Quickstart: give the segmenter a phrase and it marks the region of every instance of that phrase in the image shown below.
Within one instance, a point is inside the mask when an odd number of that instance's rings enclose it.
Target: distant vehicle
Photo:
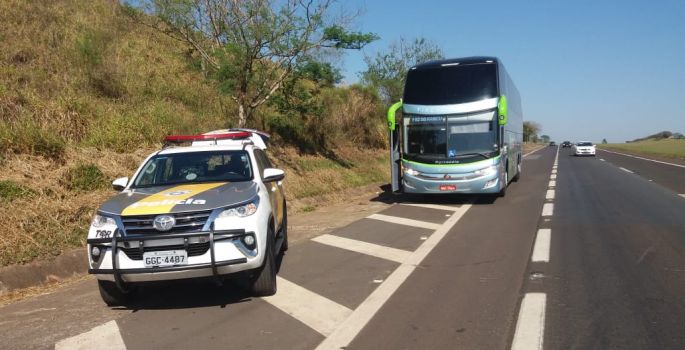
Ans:
[[[119,178],[113,182],[113,188],[120,193],[101,205],[93,219],[88,234],[89,273],[96,275],[102,300],[109,305],[122,305],[134,300],[137,284],[142,282],[208,277],[213,277],[219,281],[224,275],[241,273],[241,277],[247,278],[252,294],[258,296],[273,295],[276,291],[276,273],[275,260],[279,253],[287,249],[287,212],[283,186],[284,172],[273,167],[266,155],[267,134],[251,130],[217,130],[203,135],[168,136],[165,140],[169,143],[192,143],[188,146],[167,147],[151,154],[131,178]]]
[[[553,141],[552,140],[549,144],[549,146],[556,146],[556,143]]]
[[[570,148],[574,145],[569,141],[564,141],[563,143],[562,141],[561,147],[564,148]]]
[[[388,111],[391,157],[391,183],[393,192],[454,194],[459,193],[489,193],[503,195],[509,182],[518,179],[521,173],[523,130],[521,101],[519,93],[500,60],[494,57],[470,57],[426,62],[410,68],[407,74],[403,100],[394,104]],[[402,109],[402,119],[394,118],[397,109]]]
[[[581,156],[586,155],[595,156],[596,152],[596,148],[594,144],[592,142],[586,141],[582,141],[577,143],[577,144],[573,146],[574,154],[577,156]]]

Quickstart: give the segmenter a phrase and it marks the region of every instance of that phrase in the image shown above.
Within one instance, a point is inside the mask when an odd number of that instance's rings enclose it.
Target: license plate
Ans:
[[[184,250],[175,250],[171,251],[164,251],[144,252],[143,257],[144,263],[146,268],[153,267],[161,267],[181,265],[187,265],[187,252]]]
[[[456,185],[440,185],[439,187],[440,191],[456,191],[457,188]]]

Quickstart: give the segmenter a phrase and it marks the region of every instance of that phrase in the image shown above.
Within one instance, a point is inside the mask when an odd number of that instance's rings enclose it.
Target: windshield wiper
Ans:
[[[489,157],[488,154],[483,153],[479,152],[474,152],[472,153],[466,153],[457,155],[457,157],[462,157],[473,156],[477,155],[481,156],[486,159],[490,159],[490,155]]]

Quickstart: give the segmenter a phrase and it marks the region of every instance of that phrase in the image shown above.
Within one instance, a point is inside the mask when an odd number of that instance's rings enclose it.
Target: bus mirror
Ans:
[[[505,125],[507,122],[508,117],[508,113],[507,100],[505,95],[502,95],[499,100],[498,107],[498,119],[499,125]]]
[[[394,131],[396,127],[396,111],[400,108],[402,107],[402,101],[400,100],[394,104],[388,109],[387,116],[388,126],[390,131]]]

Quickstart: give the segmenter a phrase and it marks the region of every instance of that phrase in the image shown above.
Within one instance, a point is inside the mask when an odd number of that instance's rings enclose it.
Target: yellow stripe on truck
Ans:
[[[225,184],[225,182],[221,183],[190,184],[173,187],[147,197],[126,207],[122,212],[122,216],[137,215],[145,215],[169,213],[175,205],[186,204],[193,204],[185,202],[189,199],[196,198],[193,200],[204,201],[200,198],[195,197],[206,191],[216,188]]]

